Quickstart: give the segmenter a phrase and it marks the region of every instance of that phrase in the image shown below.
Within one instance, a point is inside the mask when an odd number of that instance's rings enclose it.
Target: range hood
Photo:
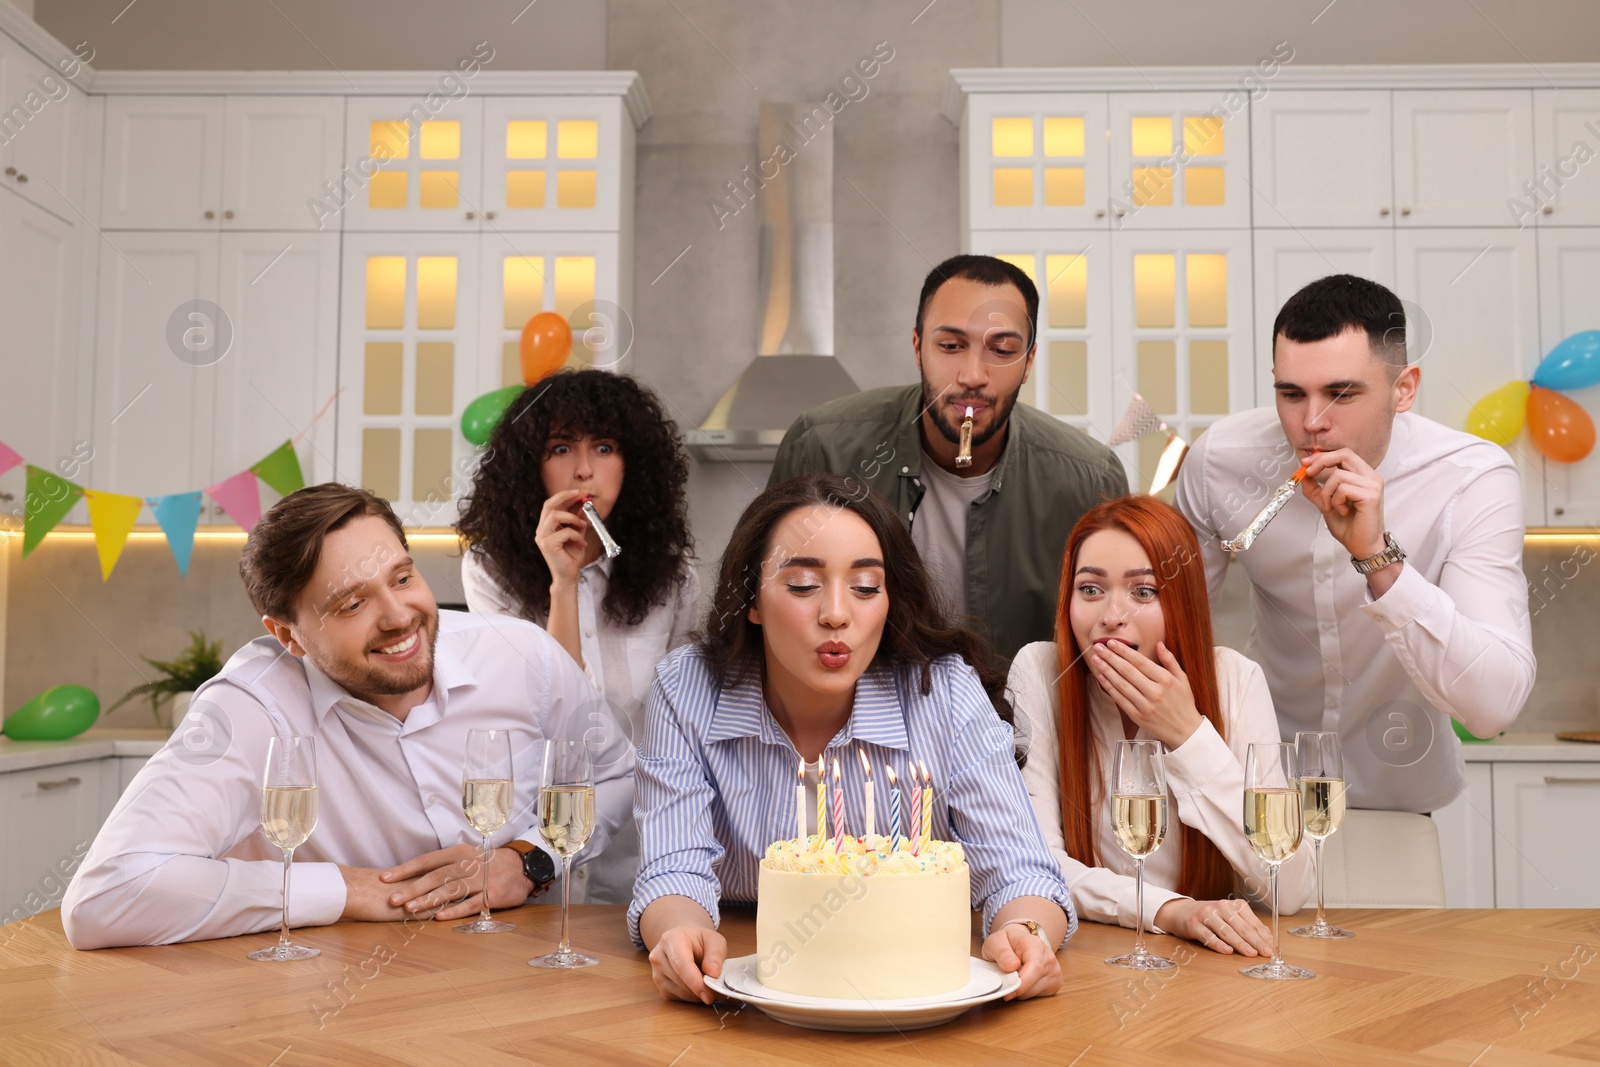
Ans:
[[[757,355],[724,394],[700,426],[685,435],[688,448],[701,462],[772,461],[787,429],[800,414],[823,403],[860,390],[834,356],[833,116],[825,109],[810,104],[762,103],[759,118],[759,161],[760,176],[745,179],[744,196],[754,196],[759,220],[759,286],[761,309]],[[777,177],[765,176],[776,167]]]

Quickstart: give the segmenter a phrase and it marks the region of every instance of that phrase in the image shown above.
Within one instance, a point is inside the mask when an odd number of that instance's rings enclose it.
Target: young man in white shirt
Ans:
[[[1176,503],[1198,531],[1214,597],[1230,560],[1220,543],[1245,528],[1276,486],[1306,464],[1301,490],[1252,546],[1236,558],[1250,579],[1255,617],[1249,656],[1264,667],[1285,741],[1304,729],[1340,733],[1349,803],[1353,807],[1429,812],[1450,802],[1464,785],[1464,763],[1447,715],[1478,736],[1489,737],[1511,725],[1531,692],[1535,674],[1522,555],[1525,528],[1520,477],[1508,454],[1498,446],[1411,413],[1422,371],[1406,359],[1404,309],[1393,292],[1370,280],[1338,274],[1311,283],[1286,302],[1273,326],[1275,408],[1240,412],[1218,421],[1195,443],[1180,473]],[[1440,352],[1431,366],[1441,367],[1450,356]]]
[[[545,738],[608,737],[595,748],[597,820],[586,854],[599,854],[632,804],[633,755],[620,728],[595,729],[611,711],[568,655],[542,629],[521,620],[440,611],[407,550],[404,533],[387,502],[363,490],[328,482],[292,493],[267,512],[252,531],[241,556],[240,576],[270,635],[249,643],[199,692],[186,722],[130,784],[99,834],[62,901],[63,928],[75,948],[167,943],[247,934],[277,926],[282,902],[282,856],[259,832],[260,788],[269,739],[277,734],[315,737],[321,818],[309,840],[297,849],[291,875],[290,924],[310,927],[344,919],[385,921],[424,916],[448,920],[475,915],[482,904],[479,840],[461,810],[462,763],[469,729],[506,728],[512,737],[515,798],[511,819],[493,837],[487,892],[490,907],[513,907],[547,888],[555,867],[539,847],[535,803]]]

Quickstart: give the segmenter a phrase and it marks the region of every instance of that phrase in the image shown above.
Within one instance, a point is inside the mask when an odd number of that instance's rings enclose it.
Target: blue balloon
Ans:
[[[1573,390],[1600,384],[1600,330],[1588,330],[1571,335],[1556,345],[1539,365],[1532,380],[1535,385],[1556,390]]]

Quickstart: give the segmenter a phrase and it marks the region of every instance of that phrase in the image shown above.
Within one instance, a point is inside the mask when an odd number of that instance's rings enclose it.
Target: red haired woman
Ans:
[[[1134,926],[1134,862],[1116,845],[1106,797],[1116,739],[1154,739],[1163,742],[1171,805],[1178,815],[1177,830],[1146,862],[1145,922],[1147,929],[1184,936],[1220,953],[1271,955],[1271,933],[1234,890],[1263,895],[1267,880],[1241,829],[1245,756],[1249,743],[1281,740],[1264,674],[1255,663],[1229,648],[1213,646],[1204,567],[1195,533],[1178,511],[1150,496],[1133,496],[1103,502],[1084,514],[1068,538],[1058,600],[1056,640],[1025,645],[1013,662],[1008,683],[1019,725],[1031,727],[1031,747],[1023,774],[1037,815],[1082,918]],[[1279,886],[1281,911],[1294,913],[1311,889],[1312,868],[1299,854],[1283,865]]]

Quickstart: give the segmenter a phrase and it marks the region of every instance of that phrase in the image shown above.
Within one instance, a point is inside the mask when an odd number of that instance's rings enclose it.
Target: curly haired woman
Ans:
[[[644,703],[658,660],[689,639],[699,607],[699,583],[693,563],[686,502],[687,460],[675,426],[652,393],[628,376],[597,370],[559,372],[528,389],[513,402],[494,431],[456,526],[466,546],[461,569],[466,601],[472,612],[520,616],[544,627],[587,672],[634,742],[641,736]],[[587,865],[586,885],[574,886],[575,898],[592,903],[624,903],[630,899],[638,865],[638,835],[630,820],[605,853]],[[580,505],[587,497],[623,552],[608,560]]]

